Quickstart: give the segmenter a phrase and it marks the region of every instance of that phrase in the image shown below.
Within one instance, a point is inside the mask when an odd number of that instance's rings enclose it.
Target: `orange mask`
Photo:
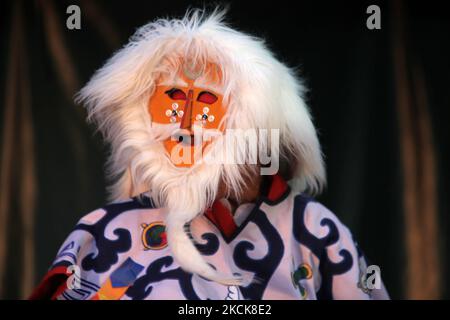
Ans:
[[[194,124],[205,130],[212,129],[223,131],[224,124],[221,123],[226,111],[222,104],[223,96],[209,89],[194,86],[194,80],[187,79],[183,76],[183,80],[188,86],[177,86],[159,85],[150,99],[148,107],[153,123],[164,125],[179,123],[179,128],[169,138],[164,141],[164,146],[169,156],[176,166],[183,167],[188,167],[192,166],[197,158],[196,152],[201,151],[203,152],[210,142],[202,142],[201,148],[196,148],[193,141],[199,138],[194,136]],[[183,153],[183,161],[174,161],[172,151],[176,154]]]

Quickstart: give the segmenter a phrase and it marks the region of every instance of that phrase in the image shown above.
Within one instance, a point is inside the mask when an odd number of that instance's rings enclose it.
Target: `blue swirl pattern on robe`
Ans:
[[[186,272],[179,267],[168,271],[162,272],[163,267],[169,267],[173,264],[174,260],[171,256],[165,256],[151,263],[146,270],[146,273],[137,279],[131,287],[127,290],[126,295],[130,297],[133,300],[139,300],[144,299],[151,294],[154,287],[150,284],[170,279],[178,280],[181,291],[187,300],[200,300],[200,297],[196,293],[193,286],[192,281],[193,274]],[[217,236],[212,233],[206,233],[201,236],[201,238],[207,241],[204,244],[196,243],[197,248],[203,255],[213,255],[219,250],[219,240]]]
[[[254,260],[249,257],[247,252],[255,249],[254,244],[248,241],[241,241],[235,246],[233,257],[237,266],[242,269],[247,271],[254,272],[254,281],[249,285],[245,287],[241,287],[241,292],[245,299],[262,299],[265,290],[270,279],[280,263],[284,253],[284,247],[282,239],[278,232],[270,222],[264,212],[258,209],[258,212],[253,216],[254,218],[250,221],[257,225],[266,241],[267,242],[268,252],[263,258]]]
[[[82,267],[86,270],[92,270],[98,273],[107,272],[118,260],[118,254],[120,253],[127,252],[131,247],[131,235],[130,231],[124,228],[118,228],[113,231],[113,234],[117,236],[117,239],[111,240],[105,237],[105,230],[110,222],[124,212],[135,209],[149,208],[135,200],[129,202],[119,203],[108,205],[103,208],[106,212],[102,218],[96,223],[91,225],[83,224],[78,224],[75,228],[75,230],[83,230],[89,232],[94,238],[98,252],[97,254],[93,253],[87,255],[82,261]]]
[[[311,250],[320,261],[319,268],[322,279],[320,288],[317,294],[318,299],[332,299],[332,284],[333,276],[345,273],[351,269],[353,265],[353,259],[350,252],[346,249],[342,249],[338,252],[343,259],[337,263],[333,263],[330,259],[327,252],[327,247],[337,243],[340,239],[340,235],[336,225],[330,218],[324,218],[320,221],[320,225],[328,227],[329,231],[327,235],[321,238],[318,238],[309,231],[305,224],[304,218],[306,205],[312,200],[309,198],[302,195],[297,195],[294,200],[293,227],[293,233],[296,240]]]

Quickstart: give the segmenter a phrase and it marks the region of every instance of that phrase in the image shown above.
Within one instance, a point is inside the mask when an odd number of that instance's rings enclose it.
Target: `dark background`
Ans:
[[[449,34],[450,20],[442,2],[384,1],[219,1],[218,4],[229,4],[228,23],[237,29],[264,38],[279,59],[299,72],[309,90],[307,97],[325,154],[329,186],[318,199],[334,212],[350,229],[372,263],[380,265],[384,282],[393,298],[450,298],[448,270],[449,218],[449,129],[448,120],[450,71],[448,59],[450,55]],[[30,100],[27,118],[31,119],[33,140],[31,153],[33,165],[35,201],[29,202],[21,196],[20,163],[26,155],[17,151],[21,142],[14,143],[11,177],[0,187],[8,189],[8,209],[5,214],[2,240],[6,251],[2,259],[3,273],[0,284],[3,298],[24,298],[44,275],[61,244],[81,216],[104,204],[106,196],[103,170],[108,149],[91,127],[85,123],[83,108],[73,105],[72,96],[106,60],[114,51],[122,46],[138,27],[158,17],[181,17],[189,6],[202,7],[204,1],[24,1],[21,6],[22,22],[21,73],[27,75]],[[405,204],[405,185],[410,171],[404,169],[408,156],[418,160],[424,153],[433,155],[434,172],[432,198],[420,188],[412,195],[413,201],[432,201],[435,207],[435,228],[430,241],[428,233],[422,234],[420,229],[411,230],[406,223],[411,216]],[[3,156],[6,148],[5,133],[7,129],[6,111],[11,59],[10,49],[18,35],[12,31],[15,2],[3,0],[0,4],[0,117]],[[422,89],[426,92],[426,112],[429,117],[431,138],[419,144],[420,131],[413,120],[406,139],[400,134],[405,114],[399,106],[405,88],[409,88],[409,109],[419,123],[423,119],[417,111],[417,87],[408,82],[413,76],[414,65],[421,70]],[[438,286],[426,289],[427,278],[411,289],[408,268],[412,263],[427,276],[438,276]],[[79,4],[82,13],[81,30],[68,30],[65,25],[66,9],[69,4]],[[381,7],[382,30],[368,30],[366,26],[366,7],[375,3]],[[30,203],[34,219],[32,231],[23,226],[29,217],[20,213]],[[431,265],[421,260],[422,253],[430,249],[439,256]],[[430,166],[419,161],[410,174],[423,173],[426,177]],[[414,255],[408,235],[415,231],[421,244]],[[406,63],[405,81],[400,81],[398,61]],[[405,141],[412,141],[415,153],[402,153]],[[419,221],[428,221],[434,214],[422,210]],[[34,254],[34,263],[30,264],[24,257],[30,249]],[[32,276],[32,282],[25,283],[22,275],[27,269]],[[14,130],[21,130],[22,110],[15,123]],[[396,57],[394,48],[401,44],[404,54]],[[68,59],[57,62],[63,47]],[[23,240],[26,232],[35,232],[31,240]],[[52,11],[55,23],[48,27]],[[57,44],[52,48],[56,28]]]

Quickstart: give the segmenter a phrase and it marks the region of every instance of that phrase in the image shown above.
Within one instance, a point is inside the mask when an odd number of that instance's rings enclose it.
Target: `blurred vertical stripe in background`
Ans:
[[[395,0],[393,4],[393,18],[394,23],[392,35],[394,68],[396,87],[396,98],[399,126],[399,140],[402,167],[404,227],[406,256],[405,299],[439,299],[441,295],[441,266],[438,217],[437,207],[435,150],[424,76],[422,66],[418,60],[414,51],[408,46],[412,36],[406,32],[405,9],[403,1]]]
[[[22,2],[18,1],[14,4],[11,23],[8,61],[4,101],[4,117],[3,121],[0,193],[0,274],[4,283],[7,277],[15,278],[17,285],[17,293],[21,298],[29,294],[35,284],[34,217],[36,196],[33,122],[31,112],[31,95],[27,55],[26,26],[23,14]],[[7,262],[13,258],[18,267],[15,274],[8,274]],[[8,296],[3,284],[0,287],[0,294],[4,297]],[[15,247],[10,246],[11,241],[15,242]]]

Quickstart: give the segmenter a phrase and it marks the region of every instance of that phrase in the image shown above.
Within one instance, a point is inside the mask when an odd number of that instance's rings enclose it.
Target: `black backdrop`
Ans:
[[[329,188],[318,198],[349,226],[360,245],[372,261],[380,266],[385,283],[393,298],[406,298],[405,283],[406,260],[402,195],[402,177],[396,94],[392,48],[392,25],[397,18],[390,2],[376,1],[318,1],[235,1],[230,3],[228,20],[232,26],[265,39],[278,58],[299,71],[309,89],[307,97],[326,157]],[[105,181],[103,172],[107,149],[93,129],[87,125],[65,90],[49,47],[50,43],[46,29],[46,6],[40,1],[26,1],[24,6],[26,49],[31,88],[37,198],[34,223],[35,283],[43,276],[62,242],[82,215],[105,203]],[[402,12],[407,21],[407,30],[410,46],[424,70],[436,153],[438,185],[439,253],[441,257],[442,297],[450,298],[448,287],[450,281],[446,275],[449,221],[448,217],[449,139],[446,110],[450,106],[448,93],[450,45],[448,39],[450,22],[441,3],[407,1]],[[182,16],[188,6],[204,6],[202,1],[129,1],[95,1],[100,18],[109,20],[109,27],[97,28],[94,19],[85,18],[83,1],[54,1],[54,11],[59,17],[59,28],[76,73],[75,89],[79,89],[102,63],[132,35],[136,28],[157,17]],[[4,263],[6,270],[2,280],[4,298],[17,298],[23,296],[20,290],[22,258],[19,253],[23,230],[17,215],[10,214],[8,222],[7,253]],[[0,5],[1,59],[0,69],[1,119],[3,124],[3,102],[6,98],[8,55],[13,7],[13,2],[2,1]],[[82,12],[82,30],[69,30],[65,28],[66,6],[78,3]],[[382,30],[366,29],[366,6],[376,3],[381,7]]]

